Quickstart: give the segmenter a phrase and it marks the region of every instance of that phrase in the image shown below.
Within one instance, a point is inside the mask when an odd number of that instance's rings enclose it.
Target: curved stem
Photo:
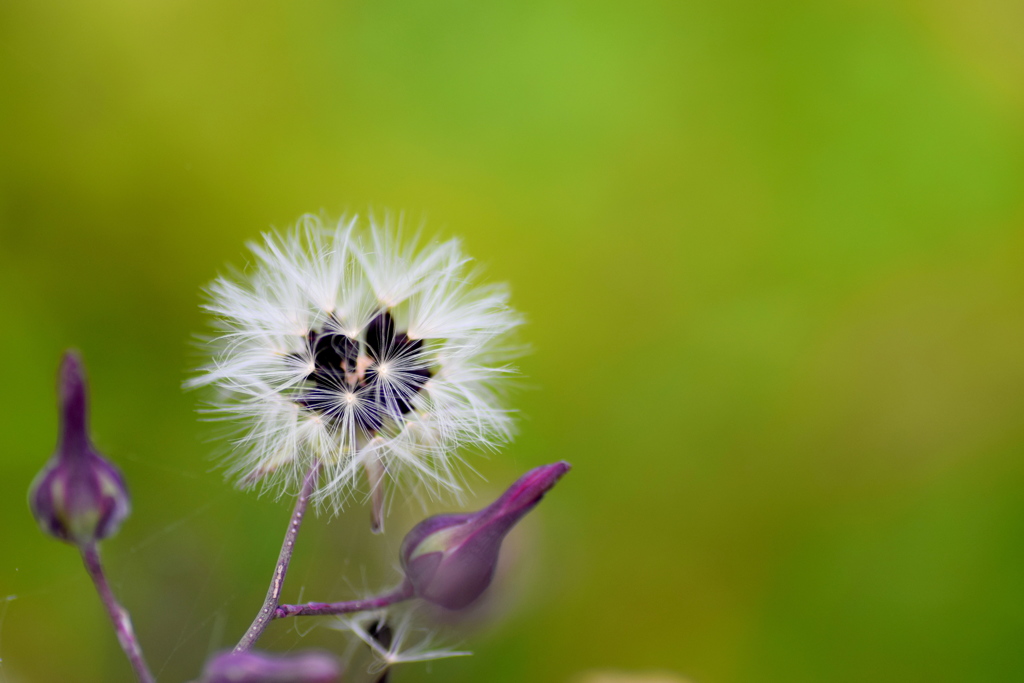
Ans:
[[[233,650],[237,653],[249,650],[274,618],[293,551],[296,538],[302,523],[309,500],[318,478],[319,470],[319,462],[310,469],[306,476],[294,507],[264,603],[248,630]]]
[[[140,683],[154,683],[155,680],[146,663],[139,643],[135,635],[128,612],[117,601],[106,577],[101,563],[96,545],[91,543],[80,548],[85,567],[92,580],[112,622],[120,644],[131,664]]]
[[[367,599],[332,603],[326,603],[312,602],[294,605],[279,605],[275,611],[273,618],[281,618],[297,616],[318,616],[342,614],[379,609],[411,598],[415,595],[411,583],[405,582],[402,586],[387,594]]]

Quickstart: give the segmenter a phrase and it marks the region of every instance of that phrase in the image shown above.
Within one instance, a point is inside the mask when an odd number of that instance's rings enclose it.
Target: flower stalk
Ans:
[[[404,582],[400,587],[389,593],[367,599],[329,603],[313,602],[298,604],[279,605],[275,611],[274,618],[282,618],[298,616],[321,616],[345,614],[382,609],[414,597],[414,592],[411,583]]]
[[[117,601],[107,579],[95,543],[81,546],[81,553],[86,570],[92,580],[115,629],[120,645],[130,662],[139,683],[154,683],[155,680],[147,665],[140,645],[133,628],[129,614]]]
[[[233,651],[237,653],[248,651],[262,634],[270,623],[274,619],[293,552],[297,536],[305,516],[310,497],[315,488],[319,474],[319,464],[315,464],[305,477],[294,507],[264,603],[246,632]]]

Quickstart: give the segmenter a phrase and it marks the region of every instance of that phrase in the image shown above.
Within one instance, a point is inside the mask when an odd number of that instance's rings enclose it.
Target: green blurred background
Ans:
[[[529,467],[565,457],[576,467],[510,542],[512,567],[462,643],[477,656],[403,668],[394,681],[569,682],[586,669],[671,670],[700,682],[991,681],[1019,677],[1024,668],[1024,118],[1024,6],[1015,0],[760,2],[755,0],[448,2],[0,2],[0,346],[5,390],[0,395],[0,598],[0,657],[0,683],[128,680],[131,676],[73,549],[42,537],[27,511],[25,490],[55,444],[54,376],[62,349],[81,348],[92,380],[94,429],[100,446],[124,468],[134,494],[134,514],[104,554],[161,682],[194,677],[208,652],[235,642],[262,599],[290,504],[226,487],[210,456],[217,447],[180,384],[200,359],[189,338],[205,329],[198,291],[228,263],[245,263],[243,243],[306,212],[401,211],[439,236],[461,236],[492,279],[511,282],[516,306],[529,317],[520,436],[503,454],[475,462],[488,481],[477,486],[481,501]],[[399,507],[384,538],[369,537],[365,508],[304,530],[286,598],[342,599],[389,583],[400,535],[415,522],[416,510]],[[314,645],[341,650],[345,639],[333,631],[275,624],[261,644],[275,650]]]

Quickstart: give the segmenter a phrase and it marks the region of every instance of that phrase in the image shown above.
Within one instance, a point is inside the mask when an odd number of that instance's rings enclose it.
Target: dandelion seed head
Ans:
[[[430,495],[457,495],[462,490],[461,451],[495,449],[512,435],[512,421],[501,399],[501,385],[511,373],[509,336],[522,320],[508,305],[508,291],[502,286],[474,284],[477,276],[456,240],[428,244],[406,237],[392,224],[349,218],[329,227],[317,216],[305,216],[285,235],[268,234],[249,247],[255,259],[250,268],[216,279],[208,288],[207,310],[212,314],[216,333],[208,343],[212,358],[187,385],[217,387],[209,415],[233,422],[238,428],[228,470],[245,488],[260,483],[280,493],[295,486],[316,462],[323,468],[313,500],[337,512],[354,492],[402,483]]]

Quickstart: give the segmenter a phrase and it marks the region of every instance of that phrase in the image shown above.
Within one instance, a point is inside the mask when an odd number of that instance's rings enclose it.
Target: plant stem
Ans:
[[[85,567],[92,580],[112,622],[120,644],[131,664],[140,683],[154,683],[155,680],[146,663],[139,643],[134,632],[128,612],[117,601],[105,575],[95,543],[90,543],[80,548]]]
[[[367,599],[332,603],[326,603],[312,602],[294,605],[279,605],[275,611],[274,618],[281,618],[297,616],[318,616],[350,613],[378,609],[412,598],[414,593],[411,583],[405,582],[402,586],[387,594]]]
[[[294,507],[264,603],[248,630],[233,650],[237,653],[249,650],[274,618],[275,612],[278,606],[285,578],[293,552],[295,541],[303,520],[310,496],[316,484],[319,472],[319,462],[307,473]]]

